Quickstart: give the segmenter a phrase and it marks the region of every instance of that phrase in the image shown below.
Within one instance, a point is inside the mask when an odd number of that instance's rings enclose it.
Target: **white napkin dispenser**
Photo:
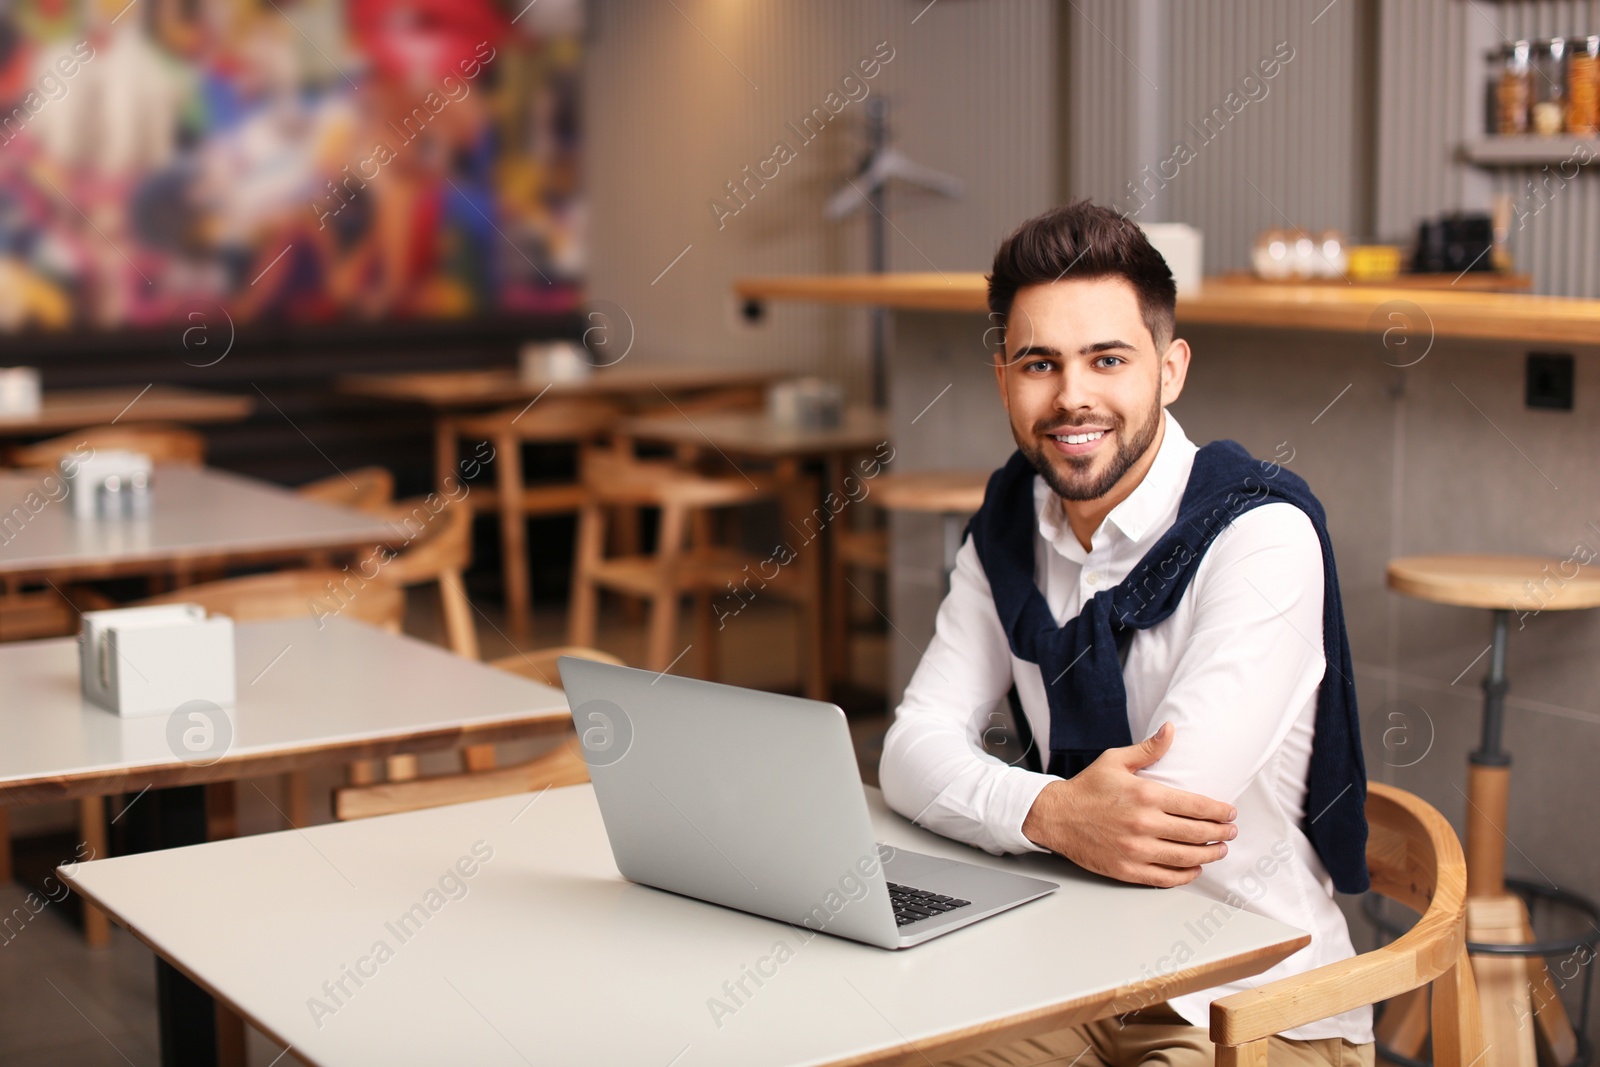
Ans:
[[[236,703],[233,620],[225,616],[207,616],[204,608],[195,603],[86,612],[79,637],[82,693],[86,699],[122,716],[168,714],[190,700],[206,700],[223,707]]]

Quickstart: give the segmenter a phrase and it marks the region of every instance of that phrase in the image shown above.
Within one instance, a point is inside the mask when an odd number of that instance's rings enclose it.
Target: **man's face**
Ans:
[[[1006,325],[1004,358],[996,363],[997,379],[1017,445],[1056,494],[1069,501],[1091,501],[1114,492],[1132,469],[1135,475],[1123,488],[1124,496],[1148,469],[1163,425],[1163,408],[1180,393],[1189,356],[1187,344],[1178,339],[1158,354],[1131,284],[1115,276],[1091,280],[1070,280],[1025,287],[1017,293]]]

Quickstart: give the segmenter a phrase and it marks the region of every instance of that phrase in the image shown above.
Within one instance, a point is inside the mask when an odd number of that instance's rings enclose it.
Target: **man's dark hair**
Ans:
[[[1124,278],[1134,289],[1143,319],[1160,354],[1172,338],[1175,318],[1176,287],[1170,269],[1135,222],[1113,210],[1084,200],[1051,210],[1024,223],[1003,241],[996,253],[988,280],[988,301],[991,312],[1003,326],[1007,322],[1016,293],[1023,287],[1066,279],[1087,280],[1113,276]]]

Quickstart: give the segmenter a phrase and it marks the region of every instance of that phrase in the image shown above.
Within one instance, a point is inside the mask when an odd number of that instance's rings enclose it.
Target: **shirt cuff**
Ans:
[[[1036,799],[1046,786],[1061,779],[1056,776],[1031,771],[1024,768],[1011,768],[1009,773],[1003,776],[996,790],[991,829],[996,843],[1005,853],[1046,852],[1050,850],[1033,842],[1023,832],[1022,827]]]

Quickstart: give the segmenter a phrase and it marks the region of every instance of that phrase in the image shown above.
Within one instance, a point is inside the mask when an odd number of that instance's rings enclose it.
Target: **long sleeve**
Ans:
[[[1193,624],[1168,675],[1131,669],[1126,674],[1132,685],[1151,689],[1144,700],[1130,691],[1130,706],[1154,706],[1154,712],[1140,736],[1147,736],[1169,720],[1177,730],[1171,749],[1160,761],[1139,773],[1154,781],[1232,803],[1288,740],[1291,729],[1316,693],[1324,672],[1322,621],[1324,571],[1318,538],[1306,514],[1291,504],[1271,504],[1244,513],[1210,548],[1186,597],[1193,597]]]
[[[880,784],[889,806],[926,828],[995,853],[1042,851],[1024,836],[1020,828],[1040,791],[1056,778],[1009,765],[981,750],[982,733],[997,724],[1012,682],[1013,661],[983,570],[970,537],[957,554],[950,590],[938,611],[935,634],[910,681],[886,738],[880,765]]]

